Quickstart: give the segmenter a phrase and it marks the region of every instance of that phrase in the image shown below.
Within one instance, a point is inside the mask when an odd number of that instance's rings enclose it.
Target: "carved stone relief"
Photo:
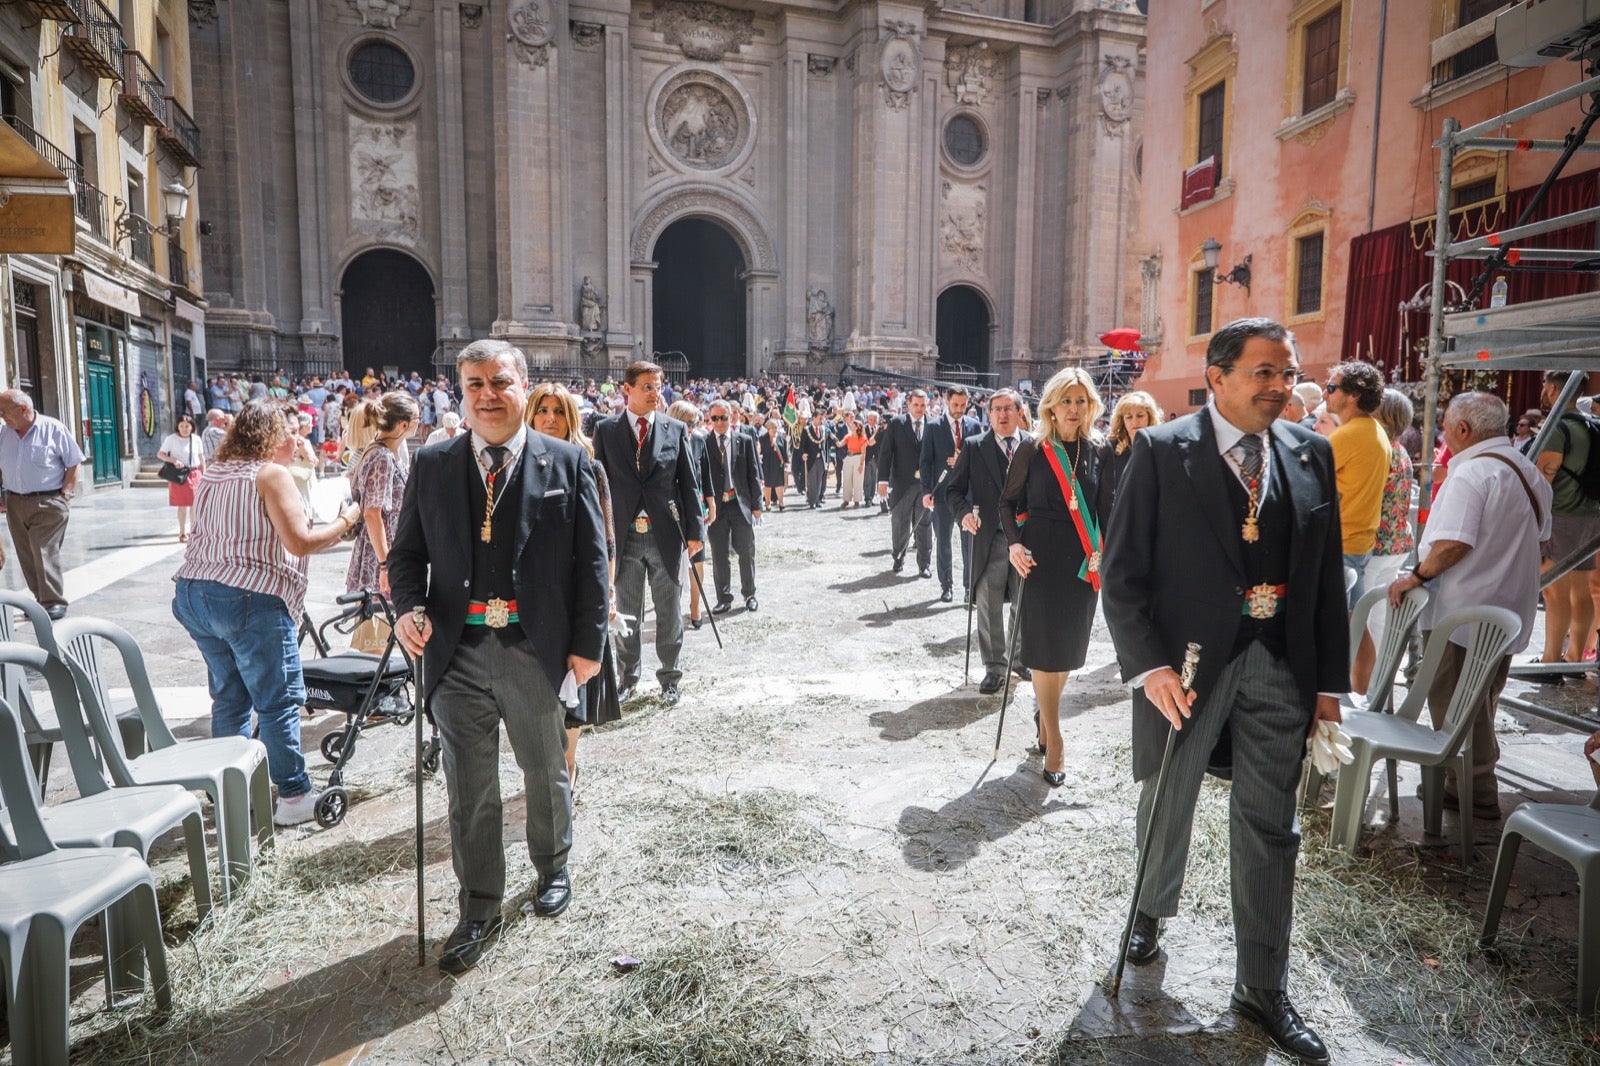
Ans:
[[[728,225],[752,269],[770,271],[777,269],[777,262],[772,244],[759,220],[739,202],[721,193],[702,186],[690,188],[672,195],[653,206],[638,223],[632,242],[632,258],[637,261],[647,260],[659,232],[676,219],[690,215],[698,215],[717,218]]]
[[[1047,107],[1052,97],[1052,91],[1048,88],[1039,88],[1036,92],[1037,107],[1042,110]]]
[[[409,8],[411,0],[352,0],[354,7],[361,18],[363,26],[384,29],[394,29],[398,20]]]
[[[655,155],[652,153],[647,156],[647,175],[650,177],[655,177],[665,172],[666,168]]]
[[[827,77],[833,70],[837,60],[833,57],[813,54],[808,54],[808,72],[812,75],[818,77]]]
[[[753,13],[726,8],[703,0],[670,0],[664,3],[657,3],[650,17],[667,42],[679,47],[687,58],[711,62],[720,61],[727,53],[752,42],[755,34]]]
[[[577,21],[571,21],[570,26],[570,33],[575,46],[580,49],[590,51],[597,50],[603,42],[604,36],[604,27],[600,24]]]
[[[512,43],[519,60],[529,67],[536,68],[544,67],[548,61],[548,55],[554,33],[547,0],[523,0],[509,11],[507,40]]]
[[[883,29],[889,34],[880,51],[880,82],[891,110],[904,110],[909,106],[910,96],[917,90],[921,60],[919,44],[920,30],[914,23],[900,20],[888,20],[883,23]]]
[[[482,24],[484,8],[482,4],[464,4],[460,6],[461,23],[463,28],[467,30],[478,30]]]
[[[1104,61],[1098,87],[1101,106],[1101,120],[1106,133],[1119,137],[1126,129],[1132,114],[1134,97],[1134,87],[1130,71],[1133,62],[1125,56],[1107,56]]]
[[[959,266],[969,271],[981,273],[986,233],[986,185],[959,184],[947,180],[942,183],[942,203],[940,221],[941,244],[946,254]]]
[[[974,44],[950,48],[946,53],[945,68],[946,82],[958,104],[975,106],[984,103],[989,93],[990,83],[998,69],[998,57],[991,52],[987,41]]]
[[[1162,256],[1159,251],[1140,260],[1141,270],[1141,300],[1140,345],[1148,354],[1157,354],[1161,348],[1164,326],[1161,315],[1158,289],[1162,268]]]
[[[189,0],[188,7],[188,14],[191,25],[201,28],[211,25],[217,20],[218,14],[215,0]]]
[[[417,142],[415,128],[409,123],[379,123],[352,117],[350,158],[351,218],[356,232],[413,243],[418,237],[419,198],[417,179]]]
[[[710,71],[692,70],[675,75],[659,92],[654,130],[664,150],[686,166],[700,170],[714,170],[728,165],[736,159],[750,134],[750,119],[740,94],[727,80]]]

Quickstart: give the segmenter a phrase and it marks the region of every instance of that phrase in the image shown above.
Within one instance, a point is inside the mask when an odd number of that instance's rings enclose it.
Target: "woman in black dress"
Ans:
[[[1054,788],[1064,783],[1063,746],[1059,723],[1059,703],[1069,674],[1084,664],[1099,588],[1099,562],[1103,551],[1102,520],[1109,510],[1111,483],[1108,471],[1111,449],[1092,430],[1104,407],[1092,379],[1080,368],[1070,367],[1057,372],[1046,385],[1039,405],[1039,437],[1019,447],[1010,465],[1000,508],[1001,525],[1010,545],[1011,564],[1025,580],[1019,592],[1019,662],[1031,671],[1044,749],[1044,778]]]
[[[1152,395],[1143,391],[1132,391],[1121,396],[1115,404],[1110,419],[1108,439],[1112,451],[1109,468],[1112,507],[1114,505],[1121,478],[1130,458],[1133,437],[1139,430],[1162,424],[1164,413]],[[1109,524],[1109,510],[1105,518],[1105,524]]]
[[[769,508],[775,507],[777,511],[782,511],[786,485],[785,469],[789,459],[789,445],[780,420],[773,416],[765,421],[765,430],[758,439],[766,501]]]

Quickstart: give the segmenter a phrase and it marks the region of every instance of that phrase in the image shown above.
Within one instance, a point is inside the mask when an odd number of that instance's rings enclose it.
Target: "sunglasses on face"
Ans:
[[[716,423],[719,422],[726,422],[730,420],[726,415],[721,416],[713,415],[709,417],[709,421]]]
[[[1343,382],[1330,382],[1324,387],[1325,394],[1330,394],[1341,391],[1351,391],[1344,388]]]

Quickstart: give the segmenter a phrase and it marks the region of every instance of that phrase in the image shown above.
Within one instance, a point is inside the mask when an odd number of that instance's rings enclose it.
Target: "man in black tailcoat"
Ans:
[[[1226,732],[1231,739],[1230,833],[1236,976],[1231,1008],[1260,1025],[1277,1046],[1304,1062],[1329,1062],[1327,1049],[1294,1008],[1285,991],[1299,832],[1295,799],[1307,737],[1318,720],[1339,721],[1339,695],[1348,689],[1348,644],[1340,529],[1331,446],[1317,435],[1278,418],[1299,372],[1291,333],[1270,319],[1250,317],[1219,328],[1209,340],[1205,376],[1213,398],[1201,412],[1137,433],[1105,541],[1102,604],[1125,678],[1133,687],[1134,776],[1144,784],[1137,819],[1143,840],[1169,726],[1176,742],[1150,838],[1149,875],[1140,898],[1128,960],[1146,964],[1159,954],[1160,919],[1176,915],[1195,807],[1210,755]],[[1178,670],[1190,641],[1201,646],[1192,690],[1185,693]]]

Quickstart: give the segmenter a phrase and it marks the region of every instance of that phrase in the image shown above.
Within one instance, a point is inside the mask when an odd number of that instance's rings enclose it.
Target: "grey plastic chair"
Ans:
[[[1345,713],[1343,728],[1350,737],[1354,762],[1339,769],[1330,842],[1355,854],[1373,766],[1379,759],[1394,758],[1423,766],[1424,796],[1424,831],[1437,835],[1442,814],[1444,768],[1453,767],[1465,790],[1471,783],[1471,711],[1482,697],[1499,663],[1522,628],[1519,616],[1503,607],[1481,606],[1451,612],[1433,630],[1420,670],[1402,705],[1394,714],[1358,710]],[[1465,661],[1440,730],[1419,721],[1450,636],[1463,626],[1469,630]],[[1460,849],[1463,868],[1471,864],[1473,838],[1470,794],[1460,803]]]
[[[11,817],[0,825],[0,963],[3,967],[13,1063],[66,1066],[69,1056],[69,947],[78,929],[90,918],[105,913],[108,925],[128,930],[135,947],[121,958],[107,958],[107,971],[135,966],[141,949],[147,963],[158,1011],[170,1011],[171,994],[153,876],[140,856],[129,848],[57,849],[47,835],[37,807],[37,784],[25,753],[26,743],[15,717],[0,714],[0,791]]]
[[[1596,1011],[1600,997],[1600,791],[1588,805],[1531,803],[1520,806],[1507,818],[1502,834],[1479,943],[1480,947],[1491,947],[1496,935],[1502,908],[1521,842],[1525,839],[1569,862],[1578,873],[1580,892],[1579,944],[1577,1006],[1582,1015]]]
[[[1393,695],[1395,682],[1408,646],[1409,637],[1430,597],[1428,590],[1420,587],[1405,593],[1398,608],[1387,603],[1387,588],[1367,590],[1356,604],[1350,621],[1350,653],[1352,668],[1373,610],[1386,611],[1383,638],[1375,649],[1375,658],[1368,691],[1361,703],[1351,694],[1342,701],[1345,710],[1371,710],[1393,714]],[[1302,803],[1307,806],[1314,802],[1322,787],[1323,777],[1308,761]],[[1398,797],[1397,766],[1395,760],[1385,760],[1392,820],[1398,818]]]
[[[60,848],[132,847],[146,862],[154,842],[176,827],[184,828],[192,883],[199,920],[204,921],[212,909],[212,895],[201,807],[192,793],[177,784],[113,789],[83,726],[77,693],[68,666],[54,655],[18,642],[0,643],[0,666],[24,672],[32,669],[44,677],[55,706],[68,709],[63,733],[80,798],[41,808],[40,816],[51,841]],[[115,996],[138,974],[114,967],[108,969],[108,994]],[[114,926],[110,939],[112,958],[124,958],[128,931]],[[13,707],[0,698],[0,718],[17,718]],[[0,803],[0,821],[7,816],[4,803]]]
[[[56,636],[80,696],[80,705],[113,782],[119,787],[172,783],[208,793],[214,805],[223,901],[251,875],[252,808],[254,812],[258,847],[270,846],[273,840],[270,782],[265,747],[256,739],[225,737],[178,741],[166,723],[136,641],[126,630],[105,620],[79,617],[57,623]],[[99,670],[98,641],[110,643],[120,655],[152,749],[135,757],[127,754],[111,724],[104,700],[105,684]]]
[[[62,733],[54,709],[36,705],[23,669],[7,665],[0,668],[0,697],[10,703],[20,716],[34,771],[40,783],[42,797],[47,784],[54,743],[62,741]],[[35,645],[52,654],[58,654],[53,624],[44,608],[29,596],[14,591],[0,589],[0,641],[17,640],[11,609],[22,611],[33,630]],[[118,705],[114,712],[125,750],[143,751],[145,745],[143,724],[136,705],[130,700]]]

